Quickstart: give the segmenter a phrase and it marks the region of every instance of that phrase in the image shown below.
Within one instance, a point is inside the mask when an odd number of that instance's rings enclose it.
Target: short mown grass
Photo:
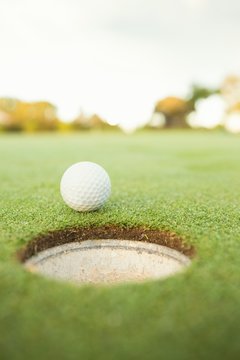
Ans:
[[[220,132],[162,132],[139,133],[129,136],[118,133],[90,133],[62,135],[0,135],[0,142],[0,359],[208,359],[238,359],[240,352],[239,332],[240,316],[240,272],[239,268],[240,222],[240,138]],[[27,272],[15,258],[15,253],[37,235],[50,231],[70,227],[112,225],[124,227],[137,226],[174,232],[196,248],[197,254],[192,265],[186,272],[163,281],[150,282],[139,285],[131,284],[109,287],[84,286],[78,288],[68,284],[55,282]],[[107,169],[112,181],[112,196],[104,208],[95,213],[77,213],[65,206],[59,192],[59,181],[65,169],[72,163],[85,160],[97,162]]]

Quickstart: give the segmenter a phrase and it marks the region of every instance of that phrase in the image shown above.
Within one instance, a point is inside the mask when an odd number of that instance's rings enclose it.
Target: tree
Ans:
[[[57,119],[55,106],[48,102],[43,102],[25,103],[21,102],[21,108],[19,108],[19,116],[21,117],[23,125],[23,130],[28,131],[52,131],[57,129],[59,120]]]
[[[235,107],[236,105],[240,103],[240,77],[232,75],[233,76],[230,76],[226,77],[222,84],[221,88],[221,92],[227,103],[230,109]]]
[[[22,125],[18,118],[14,116],[16,109],[20,102],[16,99],[10,98],[1,98],[0,101],[0,110],[2,114],[2,123],[1,125],[3,130],[12,131],[21,131],[22,129]],[[4,118],[3,116],[4,113]]]
[[[5,130],[12,131],[31,131],[56,130],[59,122],[56,115],[56,107],[48,102],[25,102],[14,99],[6,98],[2,98],[0,101],[0,111],[4,112],[8,116],[7,121],[2,125]]]
[[[81,114],[73,121],[72,126],[74,130],[93,130],[91,129],[100,130],[111,130],[115,127],[110,125],[99,116],[96,114],[95,114],[88,116],[83,113],[79,113]]]
[[[200,99],[203,99],[209,97],[210,95],[217,94],[221,91],[218,89],[209,88],[194,84],[191,88],[189,97],[188,98],[189,108],[194,111],[196,102]]]
[[[155,113],[163,114],[165,118],[165,122],[164,127],[167,128],[185,128],[189,126],[186,122],[186,116],[189,112],[189,106],[187,102],[183,99],[175,97],[168,97],[159,101],[158,101],[155,107],[154,112]]]

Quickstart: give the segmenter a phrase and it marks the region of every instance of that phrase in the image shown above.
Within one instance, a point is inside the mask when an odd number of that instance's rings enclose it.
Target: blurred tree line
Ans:
[[[195,105],[197,101],[201,99],[206,98],[211,95],[219,93],[221,91],[218,89],[212,89],[204,87],[197,85],[193,85],[191,89],[188,98],[184,99],[177,97],[167,97],[158,101],[155,106],[152,118],[147,126],[147,127],[152,128],[188,128],[189,126],[186,120],[187,116],[193,111],[195,110]]]
[[[146,127],[155,129],[170,128],[186,128],[190,127],[188,119],[189,115],[197,111],[197,106],[201,100],[206,100],[214,95],[218,95],[226,105],[225,117],[235,113],[239,119],[239,126],[234,125],[236,129],[239,128],[240,133],[240,77],[234,75],[226,77],[222,84],[217,88],[210,88],[194,84],[191,88],[189,94],[186,98],[171,97],[167,97],[158,101],[155,106],[152,117]],[[207,116],[211,116],[211,115],[202,113],[200,117]],[[212,115],[214,118],[214,111],[218,109],[212,109]],[[219,125],[224,126],[224,117],[221,124]]]
[[[57,115],[57,108],[52,104],[48,102],[26,102],[10,98],[0,98],[0,130],[12,132],[28,132],[51,131],[66,131],[89,130],[93,129],[102,130],[107,130],[113,127],[108,124],[108,123],[95,114],[88,116],[82,113],[69,123],[62,122]]]
[[[65,123],[58,118],[57,109],[53,104],[44,101],[38,102],[26,102],[10,98],[0,98],[0,130],[5,131],[31,132],[46,131],[84,131],[95,129],[100,130],[119,129],[119,127],[110,125],[99,116],[95,114],[89,116],[83,113],[81,113],[69,123]],[[238,112],[240,117],[240,77],[234,76],[230,76],[225,79],[220,87],[214,89],[197,85],[196,84],[191,87],[189,94],[186,98],[182,98],[171,96],[161,99],[155,104],[152,115],[145,128],[152,129],[157,129],[186,128],[190,127],[189,122],[187,121],[189,114],[193,113],[196,109],[198,102],[203,99],[207,99],[216,93],[223,98],[227,105],[227,113]]]
[[[0,124],[2,128],[7,131],[24,131],[28,132],[41,131],[47,130],[52,131],[57,129],[59,121],[56,115],[56,108],[51,104],[47,102],[35,102],[31,103],[20,101],[15,99],[7,98],[2,98],[0,101]]]

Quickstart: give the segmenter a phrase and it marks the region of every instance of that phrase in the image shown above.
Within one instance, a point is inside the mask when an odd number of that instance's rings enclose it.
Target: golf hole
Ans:
[[[77,284],[109,284],[131,282],[139,282],[154,279],[162,279],[184,270],[190,263],[190,259],[185,255],[174,249],[157,244],[147,242],[139,241],[111,239],[94,239],[92,240],[76,241],[49,248],[39,252],[25,261],[25,267],[29,270],[33,272],[39,273],[47,277],[58,280],[67,281]]]

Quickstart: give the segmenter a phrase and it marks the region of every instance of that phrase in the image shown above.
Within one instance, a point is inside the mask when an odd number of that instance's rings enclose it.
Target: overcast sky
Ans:
[[[240,0],[234,0],[14,0],[0,0],[0,96],[11,96],[27,100],[49,100],[58,106],[63,117],[71,117],[82,109],[87,112],[96,112],[111,122],[118,121],[132,123],[147,120],[157,99],[167,95],[185,95],[191,83],[195,82],[213,86],[218,85],[227,74],[240,74]]]

